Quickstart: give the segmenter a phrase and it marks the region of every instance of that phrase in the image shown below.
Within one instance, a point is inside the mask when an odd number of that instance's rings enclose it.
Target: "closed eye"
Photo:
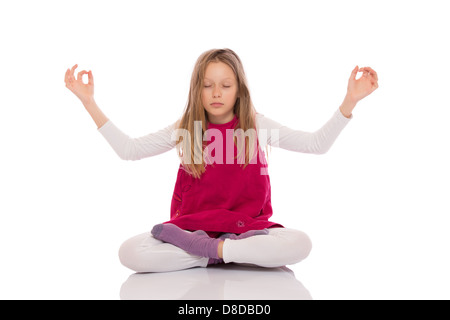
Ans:
[[[208,85],[210,86],[205,85],[204,87],[206,88],[210,88],[212,86]],[[232,86],[222,86],[225,88],[229,88]]]

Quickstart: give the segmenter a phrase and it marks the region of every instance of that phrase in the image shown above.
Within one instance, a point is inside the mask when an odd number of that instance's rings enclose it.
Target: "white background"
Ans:
[[[450,269],[449,138],[449,59],[448,32],[450,25],[445,1],[96,1],[2,1],[0,5],[1,50],[0,55],[0,137],[2,154],[0,159],[0,299],[118,299],[121,285],[133,272],[120,265],[116,252],[123,241],[169,218],[170,203],[179,163],[174,149],[162,155],[133,162],[120,160],[102,136],[79,100],[64,85],[65,70],[77,63],[82,70],[93,70],[96,101],[105,114],[124,132],[135,137],[162,129],[180,117],[187,101],[190,77],[195,61],[201,53],[212,48],[232,48],[242,59],[257,111],[291,128],[307,131],[317,130],[331,117],[344,98],[349,74],[355,66],[369,66],[378,72],[379,89],[358,104],[349,123],[328,153],[318,156],[273,148],[269,155],[269,166],[272,188],[273,221],[305,231],[313,240],[313,251],[305,261],[290,267],[314,299],[450,299]]]

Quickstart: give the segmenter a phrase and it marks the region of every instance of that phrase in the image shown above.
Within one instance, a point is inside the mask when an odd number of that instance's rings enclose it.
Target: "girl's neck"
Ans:
[[[208,122],[213,125],[222,125],[227,124],[233,121],[236,117],[237,116],[233,113],[230,113],[232,114],[227,115],[222,118],[223,117],[210,117],[212,116],[208,115]]]
[[[237,119],[236,115],[233,115],[233,116],[231,120],[229,119],[221,121],[216,122],[218,121],[212,122],[208,120],[209,125],[215,127],[221,127],[233,124]]]

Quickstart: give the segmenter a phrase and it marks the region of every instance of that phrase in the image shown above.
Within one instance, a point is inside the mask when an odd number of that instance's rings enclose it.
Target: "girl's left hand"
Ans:
[[[378,88],[378,80],[377,73],[373,69],[369,67],[360,68],[359,69],[357,65],[353,70],[350,77],[348,84],[347,93],[347,98],[356,104],[359,101],[370,94]],[[363,75],[356,81],[356,76],[358,72],[363,72]]]

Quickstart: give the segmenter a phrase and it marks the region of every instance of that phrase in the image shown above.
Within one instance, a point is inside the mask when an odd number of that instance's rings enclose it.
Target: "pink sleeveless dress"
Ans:
[[[268,165],[263,151],[257,143],[258,150],[256,163],[249,163],[244,170],[244,164],[240,164],[236,158],[238,150],[234,144],[234,163],[227,163],[226,152],[227,129],[234,129],[239,120],[235,114],[232,121],[222,124],[215,124],[209,123],[207,129],[219,129],[223,139],[223,163],[206,164],[206,170],[199,180],[188,174],[180,163],[171,204],[171,213],[170,220],[163,223],[172,223],[185,230],[193,231],[198,230],[206,231],[212,237],[216,237],[223,233],[234,233],[239,234],[251,230],[259,230],[274,227],[284,227],[277,223],[269,221],[272,214],[270,179],[267,170]],[[215,138],[212,133],[209,145],[214,142]],[[214,148],[211,152],[211,156],[216,156]],[[233,136],[231,131],[231,142]]]

